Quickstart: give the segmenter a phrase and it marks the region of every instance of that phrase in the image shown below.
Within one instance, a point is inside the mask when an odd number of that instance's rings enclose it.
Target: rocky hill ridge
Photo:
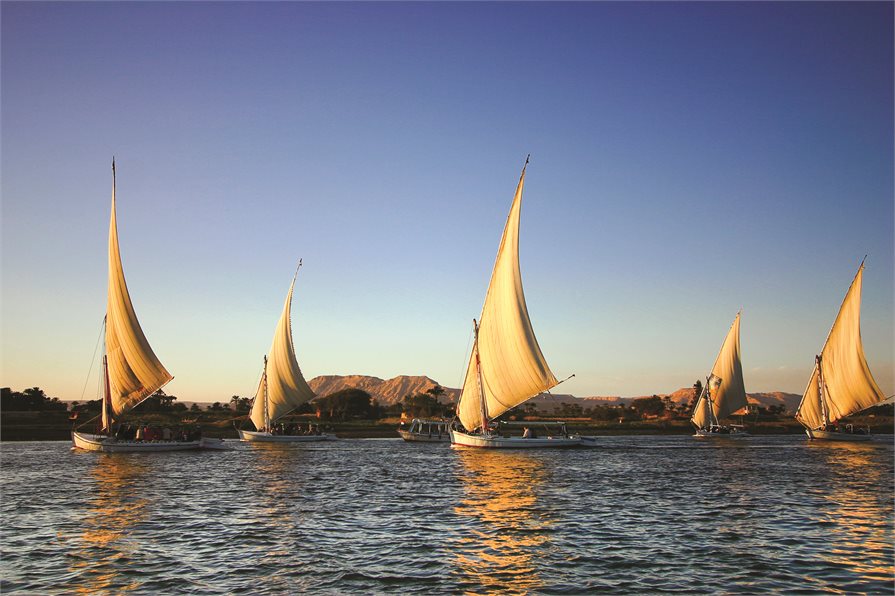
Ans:
[[[440,383],[426,376],[400,375],[387,380],[376,377],[363,375],[326,375],[315,377],[308,382],[310,386],[318,396],[323,396],[348,388],[358,388],[367,392],[382,405],[390,405],[400,402],[406,394],[425,393]],[[542,394],[531,400],[540,409],[549,411],[565,404],[579,404],[585,408],[601,405],[627,405],[637,398],[650,396],[623,397],[619,396],[595,396],[579,397],[568,394]],[[765,407],[783,404],[788,412],[794,412],[801,398],[800,395],[778,391],[748,394],[749,402]],[[693,388],[682,388],[670,393],[655,394],[661,397],[670,397],[675,404],[687,404],[692,397]],[[439,399],[443,402],[456,401],[460,389],[442,387],[445,392]]]

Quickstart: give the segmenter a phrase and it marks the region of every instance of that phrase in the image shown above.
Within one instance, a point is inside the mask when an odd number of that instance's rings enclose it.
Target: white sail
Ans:
[[[705,387],[697,400],[690,422],[698,428],[707,428],[714,424],[713,414],[710,410],[710,401],[706,398]]]
[[[111,216],[109,234],[108,260],[109,274],[105,340],[111,405],[113,415],[118,416],[140,403],[173,378],[155,355],[139,324],[127,289],[120,256],[117,230],[114,167],[113,162],[113,183]]]
[[[815,429],[881,402],[885,397],[872,376],[863,351],[860,329],[860,313],[862,282],[864,266],[863,261],[840,307],[839,312],[822,350],[811,379],[795,416],[806,428]],[[820,376],[822,387],[817,383]]]
[[[465,429],[472,430],[483,425],[483,417],[494,418],[507,410],[556,385],[557,381],[550,369],[540,349],[531,325],[524,296],[519,261],[519,227],[525,172],[524,166],[501,241],[478,327],[477,339],[469,363],[458,406],[458,415]]]
[[[796,418],[805,426],[812,429],[820,428],[825,425],[823,413],[823,408],[820,401],[819,384],[819,369],[815,366],[804,394],[796,413]]]
[[[282,313],[276,328],[266,367],[266,383],[263,377],[255,396],[250,416],[252,421],[259,430],[266,427],[265,412],[266,407],[268,421],[272,424],[278,419],[314,397],[314,393],[305,380],[299,367],[294,351],[291,328],[291,305],[295,281],[295,276],[290,286]]]
[[[744,384],[740,352],[740,314],[738,312],[723,343],[710,375],[707,389],[708,399],[705,391],[695,407],[691,422],[699,428],[705,428],[739,410],[748,404]],[[712,413],[709,412],[707,401],[711,403]]]

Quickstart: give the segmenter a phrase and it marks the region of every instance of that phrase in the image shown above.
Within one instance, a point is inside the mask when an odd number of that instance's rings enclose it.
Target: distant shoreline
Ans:
[[[68,412],[34,412],[4,412],[0,422],[0,442],[35,441],[62,441],[71,439],[72,422],[68,418]],[[566,419],[570,431],[584,435],[607,436],[640,435],[691,435],[694,430],[687,419],[632,421],[622,423]],[[374,438],[397,438],[397,421],[377,421],[322,422],[314,420],[315,424],[321,423],[340,438],[351,439]],[[781,418],[775,420],[745,421],[748,431],[755,435],[787,435],[804,434],[804,429],[794,418]],[[199,423],[205,436],[238,439],[232,419],[200,419]],[[872,434],[893,435],[893,418],[885,416],[851,418],[856,425],[871,427]],[[180,424],[179,417],[155,415],[146,415],[133,420],[162,426]]]

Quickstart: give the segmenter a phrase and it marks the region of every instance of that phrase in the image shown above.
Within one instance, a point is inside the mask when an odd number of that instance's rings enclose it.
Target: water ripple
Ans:
[[[893,593],[893,448],[890,440],[860,446],[809,443],[799,437],[755,437],[741,443],[697,442],[688,437],[611,437],[592,450],[518,453],[450,449],[443,445],[411,445],[395,440],[350,440],[318,445],[239,445],[231,452],[103,455],[70,452],[66,443],[2,443],[2,536],[0,540],[0,590],[4,593],[178,594],[405,593],[577,594],[596,591],[620,594]]]

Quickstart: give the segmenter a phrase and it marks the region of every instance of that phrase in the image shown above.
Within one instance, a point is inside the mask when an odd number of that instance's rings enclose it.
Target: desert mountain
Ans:
[[[385,380],[376,377],[360,375],[341,376],[337,375],[316,376],[308,382],[311,388],[318,396],[325,396],[347,388],[356,388],[367,392],[381,405],[390,405],[400,402],[406,395],[424,393],[439,384],[426,376],[408,376],[404,375]],[[455,401],[459,394],[459,390],[445,388],[445,393],[440,397],[441,402]]]
[[[750,404],[754,404],[766,408],[781,405],[785,406],[785,412],[794,413],[798,406],[801,400],[802,395],[782,392],[767,392],[765,393],[755,393],[747,394],[747,399]],[[684,404],[689,403],[693,395],[693,388],[682,388],[668,395],[675,404]]]
[[[317,376],[309,381],[309,385],[318,396],[324,396],[348,388],[358,388],[367,392],[382,405],[390,405],[400,402],[405,395],[423,393],[439,384],[434,380],[426,376],[399,376],[386,380],[375,377],[360,375],[341,376],[337,375]],[[568,394],[541,394],[529,401],[543,411],[549,412],[560,407],[564,404],[578,404],[585,408],[589,408],[599,405],[628,405],[633,401],[642,397],[600,396],[578,397]],[[783,404],[789,413],[794,413],[802,396],[796,394],[781,392],[747,394],[748,402],[765,407]],[[656,394],[660,397],[670,397],[675,404],[686,404],[692,399],[693,388],[681,388],[669,394]],[[439,400],[444,403],[454,402],[459,395],[460,389],[443,387],[445,392]]]

